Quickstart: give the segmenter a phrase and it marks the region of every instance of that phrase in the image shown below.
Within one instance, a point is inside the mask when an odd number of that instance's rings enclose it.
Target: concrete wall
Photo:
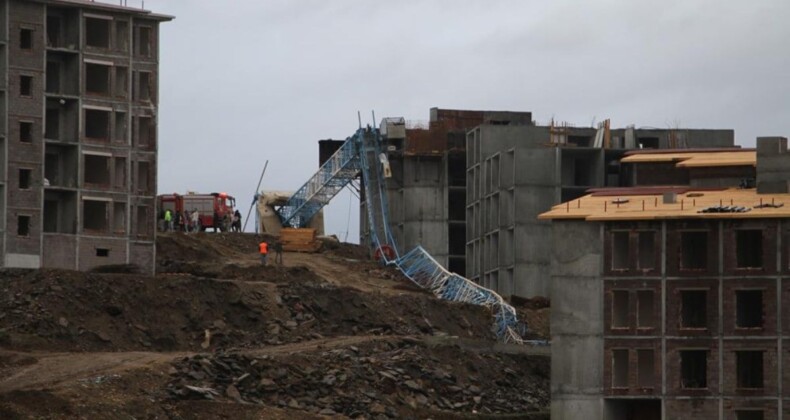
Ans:
[[[551,319],[552,344],[551,389],[552,396],[551,419],[572,420],[601,419],[603,406],[602,392],[603,376],[603,294],[601,278],[603,257],[600,224],[581,221],[562,221],[553,223],[551,233],[554,238],[551,256],[551,300],[552,304]]]
[[[781,137],[759,137],[757,140],[757,187],[758,193],[786,193],[790,192],[790,155],[787,148],[787,138]]]

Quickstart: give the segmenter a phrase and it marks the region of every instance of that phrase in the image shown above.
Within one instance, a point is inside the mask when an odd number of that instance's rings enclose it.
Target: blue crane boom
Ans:
[[[449,272],[440,264],[420,245],[401,256],[388,224],[388,206],[385,180],[388,161],[382,149],[382,138],[378,129],[367,127],[360,129],[346,141],[288,201],[278,212],[283,226],[302,227],[341,190],[361,173],[365,194],[371,248],[378,251],[386,264],[395,266],[408,278],[420,287],[430,290],[438,298],[484,306],[492,311],[495,319],[494,328],[498,338],[506,342],[525,343],[519,330],[527,328],[518,322],[515,309],[495,292],[457,274]],[[544,343],[539,340],[532,343]]]

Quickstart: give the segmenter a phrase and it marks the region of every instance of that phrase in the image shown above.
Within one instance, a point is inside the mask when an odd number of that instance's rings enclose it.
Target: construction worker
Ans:
[[[267,261],[268,249],[268,245],[265,241],[261,241],[259,245],[259,251],[261,260],[261,264],[266,267]]]
[[[283,248],[281,241],[276,241],[273,245],[273,249],[275,252],[275,262],[278,266],[283,264],[282,256]]]
[[[164,218],[166,227],[166,231],[172,232],[174,230],[173,223],[173,218],[172,213],[168,208],[165,212]]]
[[[198,211],[196,207],[191,214],[192,230],[194,232],[199,232],[200,230],[200,216]]]

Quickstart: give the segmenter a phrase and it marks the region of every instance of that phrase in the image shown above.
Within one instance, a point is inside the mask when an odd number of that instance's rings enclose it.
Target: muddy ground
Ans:
[[[0,418],[459,418],[548,418],[549,374],[548,348],[498,344],[492,333],[492,316],[485,308],[441,301],[413,285],[396,271],[367,260],[367,250],[354,245],[327,242],[318,254],[284,253],[284,266],[260,266],[256,253],[258,239],[252,234],[161,234],[157,242],[157,276],[137,274],[133,267],[109,267],[89,273],[60,270],[0,270]],[[548,301],[535,299],[516,302],[519,315],[530,324],[530,338],[548,337]]]

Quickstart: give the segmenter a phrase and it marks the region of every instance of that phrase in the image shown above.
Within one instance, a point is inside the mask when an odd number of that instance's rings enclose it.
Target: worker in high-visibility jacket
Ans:
[[[267,261],[268,249],[268,244],[264,241],[263,241],[259,243],[259,251],[262,265],[266,266]]]

